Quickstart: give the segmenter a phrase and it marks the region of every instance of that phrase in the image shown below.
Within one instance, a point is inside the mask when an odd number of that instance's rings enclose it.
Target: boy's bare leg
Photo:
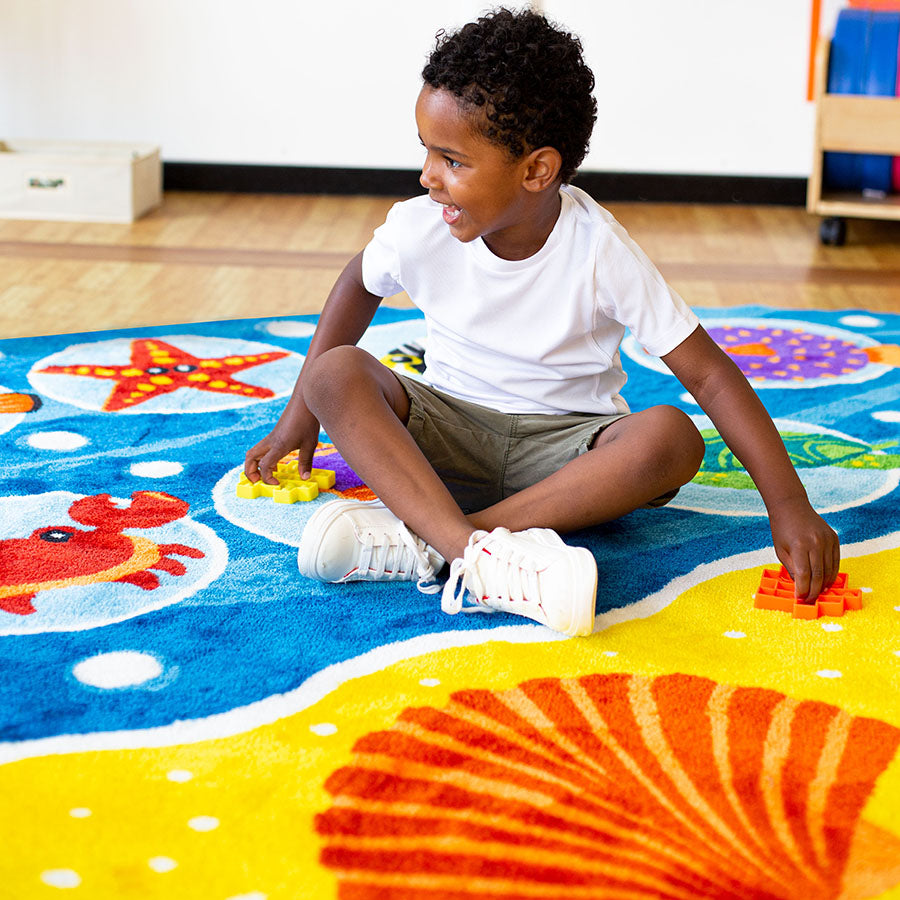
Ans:
[[[466,518],[405,427],[409,412],[409,399],[401,384],[391,371],[368,353],[354,346],[340,346],[323,353],[310,364],[303,377],[304,400],[351,467],[397,517],[403,520],[414,533],[426,541],[448,561],[462,556],[469,538],[475,528]]]
[[[545,479],[475,514],[464,515],[405,427],[409,412],[409,399],[397,378],[373,356],[353,346],[336,347],[315,360],[304,374],[304,399],[351,467],[398,517],[449,561],[462,555],[469,537],[476,528],[489,531],[499,525],[517,532],[532,527],[546,527],[564,533],[618,518],[690,480],[699,468],[704,449],[702,438],[687,416],[673,407],[655,407],[614,422],[598,436],[592,449]]]
[[[545,527],[564,533],[615,519],[645,505],[663,494],[688,482],[696,473],[702,461],[704,449],[702,437],[686,415],[674,407],[657,406],[616,421],[598,435],[591,450],[578,457],[547,478],[467,518],[473,527],[490,531],[499,524],[515,532],[531,527]]]

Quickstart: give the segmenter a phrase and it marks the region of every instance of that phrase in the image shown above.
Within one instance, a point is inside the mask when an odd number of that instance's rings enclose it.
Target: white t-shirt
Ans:
[[[512,261],[496,257],[480,238],[464,244],[452,236],[442,217],[442,206],[423,195],[394,205],[363,252],[363,283],[372,294],[388,297],[404,289],[426,318],[426,382],[449,394],[505,413],[586,413],[611,414],[630,411],[620,392],[626,381],[618,351],[626,326],[649,353],[659,357],[674,349],[697,328],[698,319],[613,217],[583,191],[571,186],[562,186],[560,215],[545,245],[528,259]]]

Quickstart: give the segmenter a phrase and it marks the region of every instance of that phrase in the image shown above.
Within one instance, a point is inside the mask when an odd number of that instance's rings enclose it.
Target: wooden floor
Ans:
[[[11,337],[149,325],[318,312],[340,269],[366,242],[394,200],[381,197],[241,195],[168,192],[161,207],[130,226],[0,220],[0,337]],[[817,219],[799,208],[688,205],[608,204],[612,211],[691,306],[766,305],[783,308],[861,309],[900,312],[900,222],[850,221],[848,243],[840,249],[820,246]]]

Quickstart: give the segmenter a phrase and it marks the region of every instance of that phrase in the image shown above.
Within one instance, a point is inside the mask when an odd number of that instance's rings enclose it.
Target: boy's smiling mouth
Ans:
[[[462,211],[459,207],[452,204],[442,204],[443,208],[442,213],[444,221],[449,225],[455,224],[461,215]]]
[[[442,215],[444,220],[448,225],[452,225],[456,223],[462,214],[462,209],[454,203],[438,199],[429,192],[430,199],[442,207]]]

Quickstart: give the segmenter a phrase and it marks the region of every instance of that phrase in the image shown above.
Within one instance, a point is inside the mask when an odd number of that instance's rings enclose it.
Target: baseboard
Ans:
[[[422,192],[417,171],[409,170],[170,162],[165,162],[163,168],[164,188],[168,190],[209,191],[236,193],[333,194],[363,194],[389,196],[412,196]],[[806,198],[806,179],[783,177],[657,174],[601,172],[584,171],[573,182],[601,202],[641,202],[804,206]]]
[[[807,180],[803,178],[753,176],[728,176],[592,172],[584,172],[575,177],[574,183],[581,187],[600,202],[640,202],[804,206],[806,202]]]
[[[412,196],[422,192],[417,171],[403,170],[228,164],[165,162],[163,166],[163,186],[167,190],[208,191],[239,193],[321,194],[361,194],[391,196]]]

